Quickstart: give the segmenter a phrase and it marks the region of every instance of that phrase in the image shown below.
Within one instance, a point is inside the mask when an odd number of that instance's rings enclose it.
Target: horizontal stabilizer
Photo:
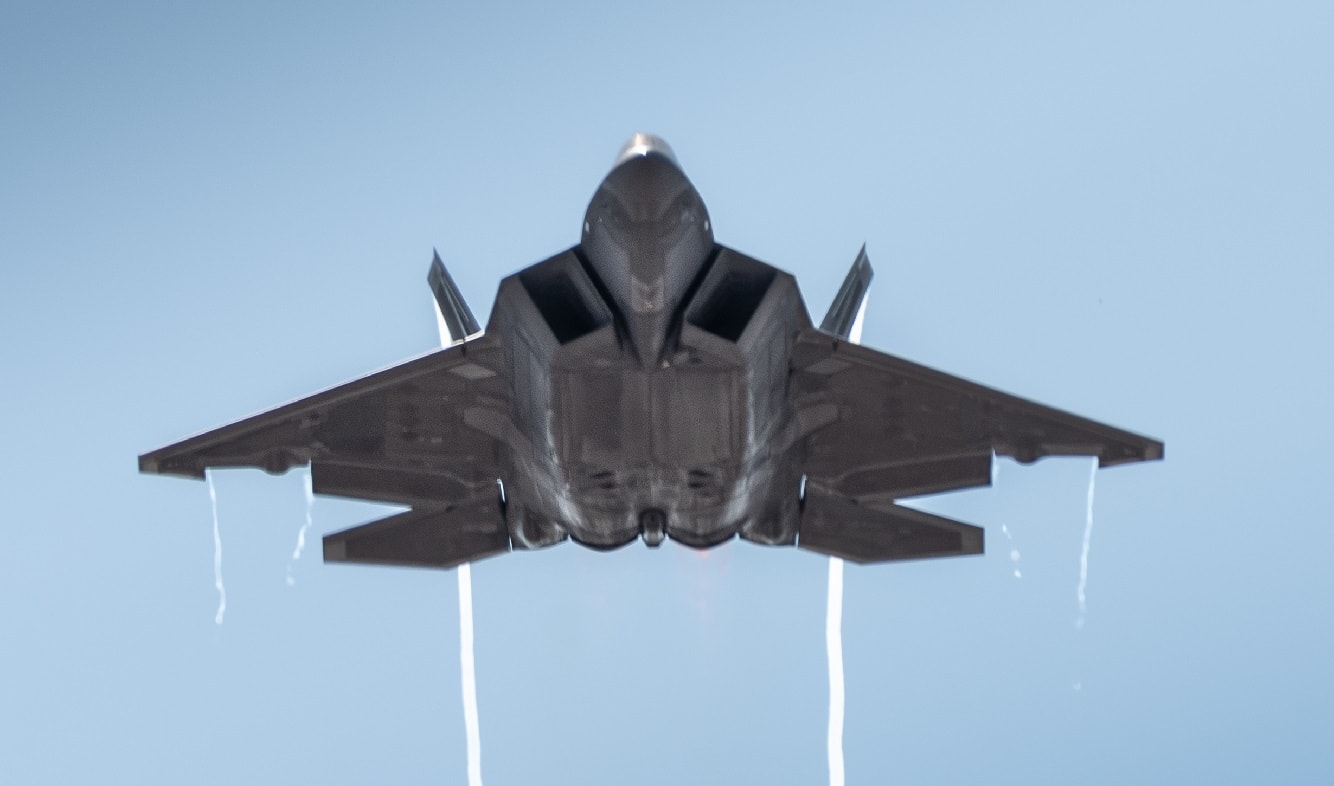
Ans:
[[[403,566],[447,568],[508,552],[510,548],[509,534],[497,497],[482,497],[456,506],[412,510],[325,536],[323,540],[324,561]]]
[[[482,332],[480,326],[464,300],[454,281],[445,268],[437,251],[433,251],[433,258],[428,275],[428,282],[435,298],[440,318],[449,335],[449,340],[455,343]]]
[[[798,544],[801,548],[860,563],[872,563],[900,560],[930,558],[982,553],[984,544],[983,529],[936,515],[892,504],[870,507],[808,485],[802,512]]]
[[[820,326],[820,330],[844,338],[848,338],[868,290],[874,273],[863,245]]]

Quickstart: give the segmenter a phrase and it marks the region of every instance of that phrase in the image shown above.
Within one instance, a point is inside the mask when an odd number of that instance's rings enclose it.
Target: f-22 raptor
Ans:
[[[447,568],[517,549],[541,549],[569,539],[594,549],[614,549],[639,538],[653,548],[667,538],[701,549],[738,537],[769,546],[794,546],[863,563],[981,553],[982,529],[898,504],[903,498],[989,485],[994,454],[1030,462],[1047,455],[1096,456],[1101,467],[1162,458],[1163,443],[989,388],[848,341],[872,274],[863,248],[821,326],[813,326],[793,276],[716,242],[706,206],[664,141],[637,134],[623,150],[588,206],[579,244],[504,279],[483,332],[436,255],[428,277],[452,345],[139,457],[140,471],[203,478],[208,467],[259,467],[276,474],[309,463],[314,492],[410,506],[408,511],[324,537],[325,561]]]

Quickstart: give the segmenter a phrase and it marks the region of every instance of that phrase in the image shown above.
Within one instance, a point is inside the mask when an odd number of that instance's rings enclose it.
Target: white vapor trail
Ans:
[[[459,594],[460,628],[460,656],[466,739],[468,786],[481,786],[480,737],[474,659],[474,644],[470,563],[465,563],[457,567]]]
[[[1013,576],[1017,579],[1022,579],[1022,571],[1017,567],[1022,555],[1015,545],[1014,540],[1007,525],[1002,524],[1001,530],[1010,546],[1009,556],[1013,566]],[[992,487],[998,485],[1000,474],[999,459],[993,450],[992,454],[990,474]]]
[[[829,673],[830,704],[827,737],[827,746],[830,786],[844,786],[845,776],[843,741],[845,706],[845,693],[841,625],[842,620],[844,573],[844,560],[831,556],[829,566],[827,602],[826,645]],[[864,295],[848,337],[850,343],[860,344],[868,298]]]
[[[829,669],[830,704],[827,743],[829,766],[829,778],[831,786],[844,786],[843,733],[845,705],[844,677],[841,632],[844,562],[841,558],[831,557],[829,566],[826,633],[826,645]]]
[[[1014,578],[1018,579],[1022,579],[1022,573],[1018,566],[1021,558],[1021,554],[1015,544],[1007,525],[1002,524],[1002,532],[1006,538],[1010,546],[1009,558],[1014,566],[1013,571]]]
[[[467,773],[469,786],[481,786],[480,743],[480,729],[478,713],[475,667],[471,571],[470,563],[465,563],[457,567],[460,628],[460,663],[466,742]],[[448,347],[457,339],[465,338],[452,336],[437,304],[435,310],[441,347]]]
[[[215,616],[215,624],[220,626],[223,622],[226,606],[226,595],[222,572],[222,544],[220,534],[216,490],[213,476],[211,472],[205,471],[212,512],[214,551],[214,562],[215,586],[219,595],[219,604]]]
[[[1080,562],[1080,575],[1077,593],[1079,612],[1076,622],[1076,628],[1083,628],[1087,611],[1086,602],[1086,592],[1089,550],[1093,526],[1093,511],[1096,473],[1099,466],[1099,459],[1095,456],[1092,460],[1088,485],[1086,508],[1086,523],[1084,532]]]
[[[313,469],[309,468],[305,479],[305,495],[306,507],[305,522],[299,530],[297,536],[297,540],[287,568],[286,582],[288,586],[293,586],[296,582],[293,572],[294,565],[300,559],[306,543],[306,536],[313,523],[313,507],[314,503],[313,480]]]

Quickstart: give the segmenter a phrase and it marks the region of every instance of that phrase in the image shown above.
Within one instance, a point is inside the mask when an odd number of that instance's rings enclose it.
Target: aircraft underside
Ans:
[[[970,382],[846,340],[872,274],[863,249],[819,329],[814,327],[792,276],[716,243],[703,204],[673,158],[650,147],[619,160],[590,204],[581,244],[504,279],[483,333],[437,257],[430,278],[443,326],[456,340],[446,348],[141,456],[140,471],[202,478],[207,468],[250,466],[278,472],[309,463],[315,492],[406,505],[409,511],[325,537],[325,560],[444,568],[517,549],[544,548],[568,539],[595,548],[615,548],[641,538],[651,547],[668,538],[703,549],[736,536],[764,545],[791,545],[864,563],[982,552],[982,529],[898,505],[901,499],[990,484],[993,454],[1028,462],[1047,455],[1097,455],[1102,466],[1162,458],[1162,443]]]

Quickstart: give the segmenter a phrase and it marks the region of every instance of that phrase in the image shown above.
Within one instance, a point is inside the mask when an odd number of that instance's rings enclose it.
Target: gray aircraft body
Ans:
[[[847,340],[872,275],[863,248],[820,328],[813,326],[793,276],[715,242],[705,205],[663,141],[638,134],[624,150],[588,206],[580,244],[503,279],[484,333],[436,256],[429,279],[452,345],[342,385],[140,456],[140,471],[203,478],[208,467],[259,467],[276,474],[309,463],[314,492],[410,506],[408,511],[324,537],[325,561],[448,567],[517,549],[538,549],[569,539],[593,548],[612,549],[638,538],[655,547],[665,538],[703,549],[738,536],[758,544],[799,547],[864,563],[982,552],[982,529],[897,504],[906,497],[990,485],[993,453],[1029,462],[1046,455],[1095,455],[1103,466],[1162,458],[1162,443],[991,389]]]

